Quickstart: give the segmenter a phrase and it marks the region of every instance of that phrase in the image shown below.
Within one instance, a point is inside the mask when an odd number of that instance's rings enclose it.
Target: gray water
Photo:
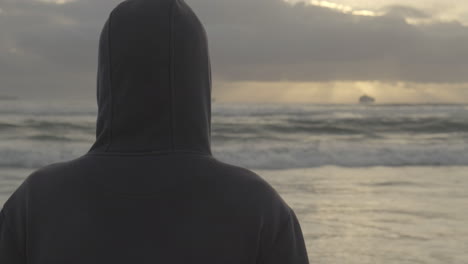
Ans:
[[[312,104],[284,105],[256,105],[214,104],[213,109],[212,143],[214,154],[225,161],[255,169],[309,168],[330,165],[350,167],[389,166],[461,166],[468,165],[468,105],[316,105]],[[0,101],[0,167],[35,168],[57,161],[70,159],[85,153],[89,148],[94,138],[96,114],[95,104],[91,101],[82,102]]]
[[[278,105],[214,104],[213,109],[213,123],[212,142],[214,155],[220,160],[249,168],[257,172],[275,187],[296,212],[301,222],[310,256],[311,263],[428,263],[468,263],[468,177],[468,105]],[[0,102],[0,206],[34,169],[54,162],[72,159],[85,153],[93,143],[96,114],[95,102],[49,102],[12,100]]]
[[[298,214],[307,244],[310,263],[359,264],[369,263],[402,264],[418,263],[431,264],[464,264],[468,262],[468,167],[391,167],[345,168],[327,166],[321,168],[266,171],[262,170],[256,171],[272,183]]]

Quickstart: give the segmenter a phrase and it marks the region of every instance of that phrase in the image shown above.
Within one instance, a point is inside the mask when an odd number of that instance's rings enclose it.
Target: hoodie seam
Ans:
[[[108,136],[109,137],[109,141],[105,149],[106,153],[110,148],[112,141],[112,136],[113,116],[114,116],[113,111],[113,103],[112,82],[112,70],[111,49],[111,37],[112,17],[115,11],[112,11],[109,17],[109,23],[107,35],[108,41],[107,40],[108,46],[108,56],[109,72],[108,76],[109,80],[109,84],[110,104],[110,114],[109,112],[110,117],[109,120],[110,120]]]
[[[170,116],[171,138],[171,149],[175,151],[175,87],[174,83],[175,79],[175,61],[174,56],[175,58],[174,37],[174,16],[175,2],[177,2],[172,0],[170,10],[171,10],[170,15],[170,22],[171,20],[170,29],[170,86],[171,106],[170,110],[171,114]]]

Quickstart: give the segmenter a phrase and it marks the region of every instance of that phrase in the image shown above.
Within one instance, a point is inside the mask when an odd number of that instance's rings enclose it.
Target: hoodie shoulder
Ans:
[[[258,259],[256,263],[265,264],[282,264],[286,263],[303,264],[309,264],[308,257],[304,239],[299,221],[294,211],[281,196],[274,187],[258,174],[248,169],[219,162],[236,173],[227,176],[238,182],[237,188],[244,188],[250,190],[244,193],[242,197],[248,197],[250,204],[257,206],[259,211],[261,211],[261,229],[259,239]],[[244,186],[251,186],[250,188]]]
[[[21,205],[27,203],[27,198],[29,197],[30,189],[32,182],[42,181],[46,178],[48,174],[47,172],[54,167],[58,166],[62,163],[54,163],[35,170],[28,175],[25,179],[16,189],[12,194],[6,201],[3,207],[4,211],[8,211],[13,210]]]
[[[70,163],[74,161],[68,161],[66,162],[60,162],[51,164],[40,168],[36,170],[29,175],[24,182],[25,185],[28,185],[28,188],[34,188],[34,186],[39,185],[40,186],[46,184],[54,184],[58,178],[68,175],[64,172],[69,171]]]
[[[217,164],[223,168],[227,172],[223,175],[228,181],[232,181],[239,184],[250,184],[252,188],[261,193],[270,197],[268,198],[273,198],[275,197],[281,199],[280,195],[275,188],[260,175],[253,171],[249,169],[239,166],[226,163],[221,161],[217,159],[214,159]]]
[[[45,195],[49,191],[53,189],[59,189],[61,185],[70,182],[70,174],[73,161],[68,161],[66,162],[60,162],[51,164],[37,169],[27,176],[26,178],[5,203],[4,208],[8,210],[9,207],[16,207],[20,204],[28,203],[28,200],[40,199],[34,195]]]
[[[216,160],[219,165],[225,168],[226,173],[221,174],[229,189],[235,189],[238,195],[237,197],[242,197],[245,199],[249,199],[248,202],[259,207],[258,209],[263,213],[263,217],[272,221],[277,221],[282,223],[286,222],[290,215],[291,208],[275,188],[266,180],[262,176],[251,170],[243,167],[229,164]],[[218,178],[220,175],[216,175]]]
[[[67,167],[68,162],[62,162],[49,165],[36,170],[29,174],[26,178],[7,200],[1,209],[0,216],[0,263],[25,263],[27,252],[27,240],[30,223],[31,208],[32,204],[43,198],[45,193],[42,187],[49,185],[53,187],[55,179],[65,167]],[[38,193],[42,195],[37,196]]]

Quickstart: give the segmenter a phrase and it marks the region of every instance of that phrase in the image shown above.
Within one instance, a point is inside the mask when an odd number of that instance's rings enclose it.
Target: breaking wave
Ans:
[[[212,145],[215,156],[224,161],[255,169],[275,169],[313,167],[331,165],[354,167],[371,166],[437,166],[468,165],[468,106],[462,105],[373,105],[369,106],[355,105],[230,105],[214,105],[212,120]],[[95,135],[95,112],[90,106],[72,105],[59,106],[39,105],[9,105],[1,104],[0,109],[0,167],[36,168],[54,162],[72,159],[81,155],[90,147]]]

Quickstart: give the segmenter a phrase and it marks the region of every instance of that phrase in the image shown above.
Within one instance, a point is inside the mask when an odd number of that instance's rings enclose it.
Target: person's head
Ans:
[[[99,63],[97,83],[97,93],[99,112],[97,127],[97,140],[90,151],[125,152],[195,151],[211,154],[210,146],[211,110],[211,72],[206,33],[200,21],[188,5],[182,0],[127,0],[118,5],[111,13],[102,31],[99,52]]]

